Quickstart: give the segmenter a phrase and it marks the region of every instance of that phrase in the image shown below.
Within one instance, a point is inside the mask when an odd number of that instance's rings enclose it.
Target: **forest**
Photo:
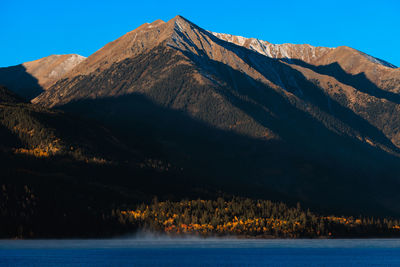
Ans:
[[[141,229],[152,232],[164,233],[172,235],[189,234],[204,236],[225,236],[229,235],[245,237],[276,238],[308,238],[329,237],[333,238],[344,237],[400,237],[400,229],[399,220],[384,218],[363,217],[323,216],[302,208],[299,203],[294,207],[290,207],[283,203],[264,200],[256,200],[235,197],[229,200],[221,198],[214,200],[184,200],[177,202],[166,201],[161,203],[156,199],[149,205],[141,204],[136,209],[113,211],[113,216],[118,216],[118,221],[123,225],[130,226],[134,229]]]
[[[257,200],[240,197],[231,197],[190,200],[186,199],[174,201],[166,200],[160,201],[155,197],[151,202],[122,198],[120,192],[111,192],[101,187],[89,193],[95,198],[87,199],[88,190],[64,182],[60,184],[60,180],[53,181],[49,180],[45,181],[48,185],[48,190],[35,190],[33,186],[20,183],[19,186],[7,184],[0,185],[0,238],[88,238],[113,237],[141,232],[147,232],[172,236],[182,236],[219,237],[229,236],[245,238],[365,238],[400,237],[400,220],[393,218],[358,216],[349,216],[322,214],[302,207],[299,203],[293,206],[284,203],[267,200]],[[71,190],[76,191],[75,196],[68,194]]]

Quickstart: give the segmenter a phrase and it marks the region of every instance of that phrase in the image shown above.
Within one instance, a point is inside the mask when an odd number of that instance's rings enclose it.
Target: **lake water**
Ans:
[[[104,240],[0,240],[0,266],[7,266],[400,266],[400,239],[332,240],[259,240],[237,239],[181,239],[144,237],[142,238],[110,239]]]

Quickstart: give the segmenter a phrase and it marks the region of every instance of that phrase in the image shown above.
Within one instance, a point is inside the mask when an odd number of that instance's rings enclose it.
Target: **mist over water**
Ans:
[[[58,239],[26,240],[0,240],[0,249],[104,249],[117,249],[121,248],[125,249],[144,248],[290,248],[304,248],[327,249],[331,248],[356,249],[400,249],[400,239],[252,239],[229,237],[202,237],[190,235],[180,236],[175,236],[146,232],[140,232],[135,234],[122,236],[122,237],[107,239]]]

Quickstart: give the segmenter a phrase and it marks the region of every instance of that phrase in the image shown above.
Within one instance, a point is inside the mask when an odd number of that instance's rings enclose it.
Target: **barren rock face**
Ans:
[[[76,54],[70,54],[68,55],[53,55],[33,61],[24,63],[22,64],[26,69],[27,72],[37,79],[40,86],[45,90],[60,78],[80,63],[86,58]]]
[[[261,40],[254,38],[248,38],[222,33],[216,33],[212,32],[212,34],[221,39],[225,41],[230,42],[257,52],[271,58],[280,59],[297,59],[302,60],[309,63],[314,63],[320,58],[324,55],[329,52],[335,48],[320,47],[316,47],[306,44],[273,44],[266,41]]]

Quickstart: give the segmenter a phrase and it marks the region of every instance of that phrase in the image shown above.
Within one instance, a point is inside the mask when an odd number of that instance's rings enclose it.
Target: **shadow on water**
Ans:
[[[29,101],[34,98],[44,91],[42,87],[39,84],[37,79],[27,72],[25,67],[21,64],[15,66],[0,68],[0,84],[6,86],[10,90]]]

